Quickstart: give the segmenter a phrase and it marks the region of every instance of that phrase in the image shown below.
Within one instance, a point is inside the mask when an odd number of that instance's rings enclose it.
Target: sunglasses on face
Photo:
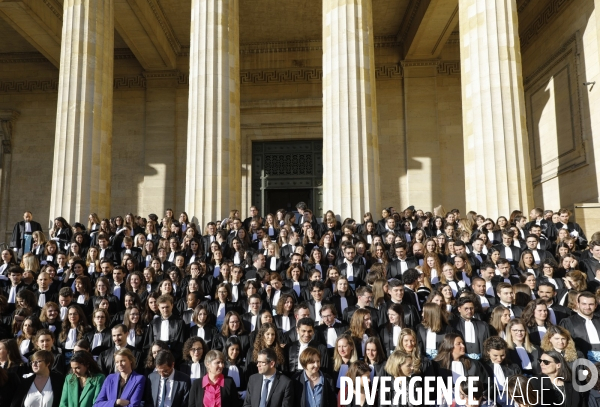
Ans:
[[[538,359],[538,361],[540,364],[547,365],[545,366],[552,364],[550,363],[554,363],[554,361],[543,359]]]

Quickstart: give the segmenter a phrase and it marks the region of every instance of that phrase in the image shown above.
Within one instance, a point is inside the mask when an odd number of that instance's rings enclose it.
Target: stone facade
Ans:
[[[57,140],[70,134],[56,128],[65,110],[58,108],[62,78],[69,73],[61,67],[61,29],[67,22],[63,9],[69,4],[92,4],[93,0],[45,1],[45,8],[26,0],[0,3],[0,35],[7,40],[0,47],[0,111],[14,111],[19,116],[11,121],[10,160],[2,159],[2,174],[10,174],[0,196],[1,230],[9,229],[27,207],[42,224],[48,226],[52,208],[82,208],[59,212],[71,221],[83,221],[93,209],[102,217],[130,212],[161,214],[165,209],[186,210],[202,221],[227,215],[227,209],[234,206],[245,214],[252,203],[252,142],[324,139],[325,163],[339,153],[337,144],[327,147],[327,137],[343,137],[359,143],[355,131],[331,132],[325,127],[331,117],[328,99],[323,97],[328,85],[323,56],[335,48],[323,35],[326,12],[318,2],[260,0],[254,8],[240,1],[238,19],[230,23],[239,30],[239,52],[220,57],[234,70],[239,66],[239,95],[216,80],[213,90],[229,97],[234,114],[223,122],[232,126],[228,134],[209,132],[221,152],[231,149],[225,160],[213,165],[210,193],[221,192],[209,199],[199,183],[199,176],[207,177],[206,169],[190,168],[190,161],[207,164],[211,151],[201,153],[190,141],[205,140],[208,133],[190,130],[191,122],[208,109],[190,100],[190,89],[198,89],[197,75],[198,51],[191,47],[195,26],[203,40],[208,36],[225,37],[192,20],[192,7],[238,3],[232,0],[197,0],[180,3],[170,0],[114,0],[115,52],[103,51],[101,60],[114,61],[112,88],[112,140],[109,149],[100,149],[104,164],[99,164],[97,154],[83,153],[75,159]],[[584,83],[600,81],[600,0],[553,0],[546,2],[502,0],[509,13],[500,21],[512,23],[512,47],[520,49],[518,62],[500,82],[510,82],[512,98],[501,92],[502,114],[513,114],[515,122],[494,123],[494,135],[484,132],[491,142],[470,150],[470,139],[482,140],[482,132],[463,125],[463,117],[473,117],[473,107],[465,102],[465,91],[480,92],[466,72],[466,39],[484,41],[484,36],[470,36],[463,13],[472,3],[496,3],[470,0],[429,2],[390,0],[372,1],[372,23],[363,52],[370,57],[370,93],[370,116],[374,129],[365,140],[372,152],[360,150],[366,164],[349,181],[370,186],[354,195],[358,204],[351,207],[334,202],[343,177],[350,177],[342,162],[325,168],[323,206],[357,218],[367,209],[378,215],[383,206],[430,208],[439,204],[494,215],[533,205],[551,208],[598,202],[600,186],[596,168],[600,163],[600,121],[594,113],[600,89]],[[67,164],[55,165],[57,158],[90,174],[75,190],[99,190],[91,168],[108,163],[110,207],[87,204],[71,190],[56,183]],[[488,190],[476,176],[494,162],[495,179],[484,181],[498,187],[494,205],[477,201]],[[365,0],[337,1],[339,7],[365,7]],[[229,161],[239,168],[239,176],[225,173]],[[260,19],[261,12],[278,19]],[[506,196],[509,190],[520,196],[514,199]],[[504,148],[497,149],[497,140],[504,140]],[[193,190],[202,203],[191,200]],[[206,99],[209,107],[216,108],[211,98]],[[504,42],[489,35],[488,41]],[[474,161],[474,152],[483,158]]]

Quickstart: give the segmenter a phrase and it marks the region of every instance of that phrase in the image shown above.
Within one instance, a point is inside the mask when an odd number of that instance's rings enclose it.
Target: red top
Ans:
[[[222,374],[218,376],[216,382],[214,383],[211,382],[207,373],[202,380],[202,387],[204,388],[204,392],[203,405],[213,407],[222,407],[221,398],[221,389],[224,385],[224,377]]]

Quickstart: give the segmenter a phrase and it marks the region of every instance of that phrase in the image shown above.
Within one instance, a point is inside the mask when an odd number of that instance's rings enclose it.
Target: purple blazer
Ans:
[[[143,405],[146,377],[133,371],[122,392],[120,399],[128,400],[130,402],[129,407],[140,407]],[[120,373],[115,373],[107,376],[95,402],[93,407],[114,407],[117,397]]]

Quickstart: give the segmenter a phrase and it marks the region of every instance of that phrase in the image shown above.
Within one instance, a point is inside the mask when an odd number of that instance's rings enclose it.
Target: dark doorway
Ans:
[[[323,168],[323,147],[322,140],[254,142],[252,147],[253,151],[252,170],[252,204],[257,206],[262,214],[274,213],[281,208],[294,212],[296,204],[301,201],[306,203],[318,217],[323,213],[322,194]]]
[[[297,210],[295,207],[298,202],[312,202],[312,189],[273,189],[266,191],[265,213],[271,213],[275,214],[277,210],[284,208],[288,212]]]

